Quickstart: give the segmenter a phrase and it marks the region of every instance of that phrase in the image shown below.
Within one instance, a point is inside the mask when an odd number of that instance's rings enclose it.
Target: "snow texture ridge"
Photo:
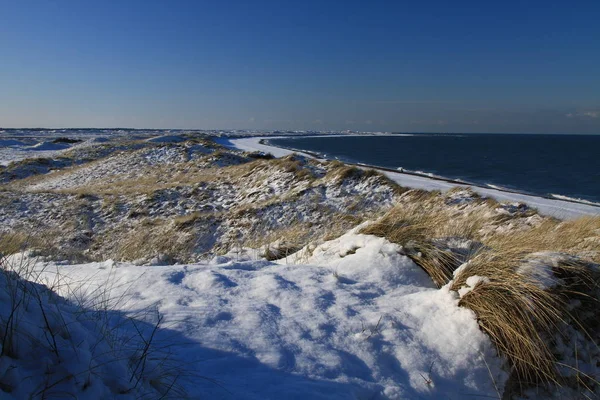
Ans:
[[[133,282],[126,287],[137,307],[156,305],[166,325],[186,338],[185,344],[174,344],[171,350],[185,364],[193,365],[198,374],[219,381],[220,387],[207,380],[200,380],[185,386],[191,397],[232,398],[368,398],[393,399],[446,397],[456,399],[472,396],[496,396],[506,377],[488,339],[479,329],[472,313],[457,305],[458,297],[446,289],[435,289],[429,277],[409,259],[399,254],[399,247],[384,239],[351,233],[320,246],[308,263],[302,265],[256,261],[239,262],[234,260],[214,265],[201,264],[143,267],[120,263],[109,269],[105,264],[67,265],[45,270],[41,279],[53,280],[58,271],[67,279],[75,282],[93,276],[88,284],[106,281],[110,275],[119,282]],[[118,287],[114,294],[121,297]]]

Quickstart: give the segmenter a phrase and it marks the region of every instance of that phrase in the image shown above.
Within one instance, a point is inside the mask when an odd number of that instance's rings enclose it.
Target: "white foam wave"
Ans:
[[[439,179],[449,179],[442,176],[431,173],[418,170],[414,171],[412,171],[412,173],[432,178]]]
[[[493,189],[505,191],[510,191],[510,189],[497,185],[491,184],[489,183],[485,183],[486,186]]]
[[[559,200],[563,200],[567,201],[580,203],[600,207],[600,203],[578,198],[574,198],[562,195],[556,194],[551,194],[551,197]]]

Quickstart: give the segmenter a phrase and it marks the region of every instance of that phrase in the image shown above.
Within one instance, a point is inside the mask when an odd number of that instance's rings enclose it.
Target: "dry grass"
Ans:
[[[6,233],[0,235],[0,255],[7,256],[23,251],[28,248],[35,247],[39,239],[24,231],[17,230]]]
[[[327,179],[340,183],[347,179],[358,178],[363,175],[364,171],[357,167],[348,165],[337,161],[332,161],[329,165],[328,172],[326,178]],[[367,171],[373,171],[372,169]]]
[[[216,169],[205,169],[191,168],[186,165],[188,163],[183,163],[176,166],[161,166],[151,167],[138,171],[137,176],[117,176],[103,179],[99,181],[88,183],[82,186],[71,188],[56,190],[54,192],[63,194],[92,195],[113,196],[122,195],[127,196],[141,194],[150,195],[160,190],[175,188],[181,186],[190,186],[202,183],[213,182],[217,180],[219,175]]]
[[[272,168],[277,168],[284,171],[288,173],[293,173],[296,179],[301,181],[304,180],[313,181],[317,178],[308,167],[310,161],[304,158],[292,154],[281,158],[270,160],[268,165]]]
[[[565,383],[558,371],[559,362],[553,352],[553,338],[568,324],[585,335],[597,345],[598,309],[599,304],[598,289],[600,282],[598,271],[582,260],[565,256],[555,265],[548,265],[548,260],[527,273],[518,268],[536,257],[531,251],[531,243],[522,243],[517,240],[513,243],[505,239],[501,247],[489,248],[479,254],[460,270],[452,284],[451,289],[457,290],[464,286],[468,277],[476,275],[485,277],[489,280],[479,284],[461,298],[459,304],[474,311],[481,329],[488,334],[501,354],[507,357],[513,373],[512,379],[517,383],[518,388],[537,385],[541,383],[552,382],[559,385]],[[543,273],[539,268],[551,268],[555,287],[545,287],[548,283],[541,280]],[[572,310],[570,305],[575,298],[583,308]],[[591,384],[583,373],[577,385]]]
[[[501,354],[507,357],[520,382],[531,383],[556,380],[556,369],[551,350],[546,343],[547,339],[544,335],[556,329],[558,323],[562,318],[564,307],[559,298],[546,290],[531,278],[518,273],[516,268],[526,261],[523,254],[508,250],[503,252],[485,251],[475,257],[457,275],[451,286],[451,290],[457,290],[464,286],[468,277],[475,275],[485,277],[490,281],[476,285],[474,289],[462,297],[459,304],[474,311],[481,329],[489,335]]]
[[[263,249],[260,255],[268,260],[274,260],[282,258],[292,254],[299,250],[308,244],[313,238],[314,229],[311,223],[297,221],[293,221],[289,225],[274,229],[255,229],[253,233],[243,241],[243,245],[250,248]]]
[[[342,235],[365,220],[365,216],[351,214],[337,213],[329,211],[331,217],[323,224],[316,225],[307,221],[294,220],[290,221],[287,225],[276,228],[265,226],[255,226],[253,230],[242,240],[242,246],[261,250],[260,256],[270,260],[280,259],[288,256],[304,248],[307,253],[302,256],[308,257],[312,254],[312,250],[316,245],[325,241],[332,240]]]
[[[137,171],[135,175],[111,176],[79,187],[57,190],[58,193],[71,194],[122,195],[151,194],[156,191],[175,188],[182,186],[192,186],[202,183],[212,183],[225,182],[242,187],[249,179],[258,180],[270,176],[276,170],[293,173],[296,179],[313,181],[315,177],[300,158],[289,156],[279,159],[268,160],[262,159],[229,166],[217,167],[206,165],[217,162],[230,154],[220,149],[198,160],[184,162],[176,164],[162,165],[147,167]]]
[[[494,282],[479,285],[460,300],[459,305],[469,308],[476,314],[479,326],[491,339],[500,353],[508,359],[518,382],[523,386],[536,385],[543,382],[558,382],[556,364],[550,348],[546,343],[547,334],[557,329],[563,309],[562,304],[550,293],[539,289],[536,285],[528,284],[511,276],[495,277]]]
[[[25,159],[11,164],[7,170],[10,171],[25,166],[43,165],[48,166],[55,164],[58,170],[53,170],[49,176],[54,177],[58,177],[71,174],[73,172],[86,167],[92,167],[103,162],[109,157],[123,152],[136,150],[135,146],[141,144],[141,141],[128,141],[121,142],[120,147],[114,147],[114,144],[110,144],[98,145],[97,147],[84,149],[76,148],[67,150],[58,157],[53,159],[41,158]],[[6,186],[15,189],[20,189],[32,184],[40,182],[48,178],[48,175],[36,173],[23,179],[12,181]],[[60,161],[64,161],[64,165],[61,165]],[[126,150],[127,146],[131,149]],[[80,163],[76,162],[78,158]]]
[[[77,165],[71,166],[59,170],[51,171],[50,174],[40,173],[35,173],[20,179],[16,174],[9,182],[4,185],[4,189],[13,190],[18,190],[26,187],[29,185],[35,184],[51,177],[56,177],[66,175],[83,167],[80,165]],[[35,159],[28,159],[18,162],[19,164],[15,164],[14,168],[21,166],[20,164],[33,165],[41,165],[48,166],[51,160],[43,158],[37,158]],[[11,172],[10,168],[5,172]]]
[[[85,228],[94,233],[90,240],[87,255],[90,259],[111,258],[130,261],[154,255],[161,254],[173,260],[192,260],[204,254],[226,252],[248,238],[235,238],[230,235],[230,230],[251,231],[255,237],[252,241],[264,245],[274,240],[273,235],[285,237],[279,252],[287,254],[325,236],[329,238],[338,236],[362,221],[366,212],[374,207],[361,201],[361,196],[355,196],[356,202],[349,201],[340,212],[326,207],[321,211],[323,198],[319,191],[310,189],[320,185],[315,178],[324,174],[324,168],[320,163],[298,157],[291,156],[282,159],[266,160],[257,160],[234,166],[215,168],[206,168],[194,162],[187,162],[166,166],[149,167],[136,172],[139,177],[107,177],[83,186],[62,191],[71,195],[75,194],[79,200],[86,200],[93,194],[94,200],[102,206],[100,217],[119,218],[120,222],[111,232],[99,231],[92,226]],[[187,195],[197,197],[207,196],[207,201],[211,200],[208,192],[219,185],[226,185],[242,189],[237,195],[240,203],[220,212],[193,212],[180,216],[150,219],[148,208],[162,202],[162,190],[185,188]],[[297,202],[306,203],[305,196],[315,196],[306,206],[312,214],[311,219],[323,224],[311,227],[310,232],[304,227],[301,235],[295,221],[278,222],[260,232],[260,228],[242,227],[243,221],[256,221],[257,213],[267,212],[272,207],[280,209],[285,205],[292,207]],[[218,219],[223,222],[217,233],[218,241],[199,231],[207,218]],[[272,184],[272,179],[284,180],[292,189],[277,195],[261,189]],[[61,227],[74,234],[83,227],[64,223]],[[140,203],[136,195],[145,195],[146,199]],[[135,207],[127,206],[133,199],[137,202]],[[284,177],[281,172],[294,174]],[[198,243],[201,237],[205,245]]]
[[[175,261],[184,261],[192,253],[195,242],[195,237],[191,231],[186,229],[180,229],[174,224],[162,219],[150,220],[152,219],[146,219],[130,231],[123,235],[121,239],[117,244],[115,251],[117,259],[129,261],[145,258],[149,256],[154,256],[164,258],[164,261],[171,263]]]
[[[402,245],[413,260],[426,271],[439,288],[452,279],[453,271],[464,261],[462,257],[449,251],[440,248],[432,239],[441,238],[457,237],[470,240],[478,239],[478,232],[485,224],[494,219],[489,213],[489,208],[485,206],[473,208],[470,213],[466,213],[459,209],[446,206],[439,195],[417,190],[408,192],[402,197],[399,204],[386,213],[381,219],[363,229],[361,233],[384,237],[391,241]]]
[[[327,241],[335,239],[341,236],[364,221],[370,217],[374,217],[376,215],[372,214],[367,215],[347,214],[338,213],[333,215],[332,222],[325,227],[324,228],[324,233],[322,236],[322,241]]]
[[[476,276],[487,277],[461,297],[459,304],[474,311],[481,329],[488,334],[500,353],[508,359],[512,372],[510,390],[517,394],[521,389],[550,382],[559,385],[569,383],[559,374],[559,361],[554,353],[553,338],[561,331],[577,330],[598,346],[600,275],[596,267],[591,267],[589,262],[600,262],[600,217],[588,217],[563,222],[549,218],[540,218],[540,223],[531,226],[526,224],[512,226],[514,220],[533,215],[531,211],[515,217],[494,213],[498,203],[475,197],[474,203],[467,206],[444,204],[444,196],[421,191],[411,191],[401,197],[398,205],[373,224],[363,229],[362,233],[386,237],[391,241],[403,245],[407,255],[426,271],[439,287],[451,281],[451,289],[456,291],[467,286],[467,277]],[[478,250],[464,258],[440,246],[435,238],[461,237],[480,244]],[[578,372],[575,386],[588,388],[599,384],[598,379]],[[520,267],[544,254],[554,254],[529,273],[525,273]],[[555,286],[549,288],[544,280],[545,271],[540,268],[550,268],[554,277]],[[483,230],[491,225],[501,229]],[[464,261],[469,261],[460,270],[456,270]],[[566,367],[576,370],[577,365]]]
[[[462,264],[463,260],[456,254],[448,250],[441,249],[429,243],[424,243],[413,246],[407,255],[428,274],[436,285],[440,288],[450,280],[454,271]]]
[[[521,253],[545,251],[563,252],[579,256],[600,264],[600,217],[583,217],[578,219],[569,221],[560,221],[552,219],[546,219],[539,225],[527,230],[493,235],[486,240],[485,244],[494,249],[503,249]]]
[[[344,181],[350,179],[367,179],[375,177],[380,180],[381,183],[392,187],[400,194],[406,192],[408,189],[403,188],[376,169],[370,168],[363,168],[352,165],[345,164],[339,161],[336,160],[326,163],[327,173],[323,180],[331,181],[340,184]]]
[[[178,230],[189,228],[193,226],[197,221],[204,218],[208,218],[212,215],[213,217],[217,213],[210,213],[210,214],[203,212],[194,212],[189,214],[178,216],[173,218],[173,223]]]
[[[40,256],[51,257],[57,260],[83,260],[82,256],[77,252],[61,247],[59,243],[54,239],[61,238],[61,232],[54,229],[50,229],[39,227],[20,227],[0,234],[0,257],[5,257],[28,250],[34,250],[36,254]]]
[[[200,182],[214,181],[218,168],[201,167],[198,165],[207,160],[217,161],[221,158],[230,154],[217,149],[215,152],[206,155],[199,160],[182,162],[175,164],[148,166],[141,166],[130,173],[118,175],[109,175],[80,186],[57,190],[49,190],[57,193],[72,194],[117,195],[143,194],[158,190],[170,188],[182,185],[188,185]],[[30,185],[42,182],[46,179],[68,176],[84,169],[91,169],[95,166],[106,162],[109,158],[130,152],[136,153],[139,148],[132,148],[112,152],[106,156],[56,171],[49,175],[35,175],[10,183],[8,187],[17,190],[25,189]],[[161,147],[160,145],[154,146],[146,144],[146,147]],[[40,190],[32,192],[44,192],[48,190]],[[133,141],[130,145],[136,144]]]

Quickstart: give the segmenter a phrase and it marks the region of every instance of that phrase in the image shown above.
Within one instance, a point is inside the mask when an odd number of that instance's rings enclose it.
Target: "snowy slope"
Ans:
[[[97,263],[77,265],[46,265],[41,280],[55,281],[57,272],[64,283],[81,284],[89,291],[111,282],[111,296],[128,299],[116,305],[127,314],[155,304],[165,319],[156,339],[169,341],[173,357],[201,377],[184,382],[190,398],[257,399],[301,399],[330,398],[349,399],[464,398],[469,395],[498,397],[495,385],[501,390],[507,375],[500,370],[502,360],[495,356],[488,338],[480,331],[472,313],[457,306],[458,296],[444,288],[437,291],[427,275],[400,252],[402,248],[383,239],[351,232],[340,238],[320,245],[308,259],[302,253],[276,263],[219,258],[219,264],[200,264],[165,266],[137,266],[120,263]],[[304,265],[291,264],[303,260]]]
[[[153,326],[150,319],[135,322],[129,316],[110,309],[103,296],[104,292],[98,292],[87,298],[83,296],[73,296],[72,301],[65,300],[50,289],[62,285],[58,275],[54,276],[50,286],[46,286],[30,281],[38,276],[32,268],[32,259],[18,255],[9,258],[0,258],[0,319],[1,323],[0,360],[0,399],[44,399],[75,398],[85,400],[112,398],[121,399],[156,399],[167,393],[176,381],[178,368],[169,362],[168,354],[155,344],[150,351],[144,350],[152,335]],[[63,291],[75,294],[63,286]]]
[[[29,158],[37,158],[35,157],[49,158],[58,157],[71,149],[82,149],[97,144],[93,138],[77,143],[56,143],[42,139],[36,140],[28,138],[21,140],[0,140],[0,166],[5,166],[11,163]]]
[[[282,137],[276,136],[270,137],[262,137],[236,138],[223,137],[215,138],[215,142],[223,146],[239,149],[240,150],[252,152],[257,151],[269,153],[276,157],[283,157],[295,152],[286,149],[265,145],[258,142],[263,139],[276,139]]]

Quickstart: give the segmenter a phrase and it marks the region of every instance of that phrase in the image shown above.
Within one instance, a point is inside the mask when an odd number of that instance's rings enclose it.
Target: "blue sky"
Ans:
[[[600,133],[600,1],[557,2],[339,1],[64,1],[0,1],[0,127],[95,127],[265,129],[316,129],[425,132],[511,132]]]

